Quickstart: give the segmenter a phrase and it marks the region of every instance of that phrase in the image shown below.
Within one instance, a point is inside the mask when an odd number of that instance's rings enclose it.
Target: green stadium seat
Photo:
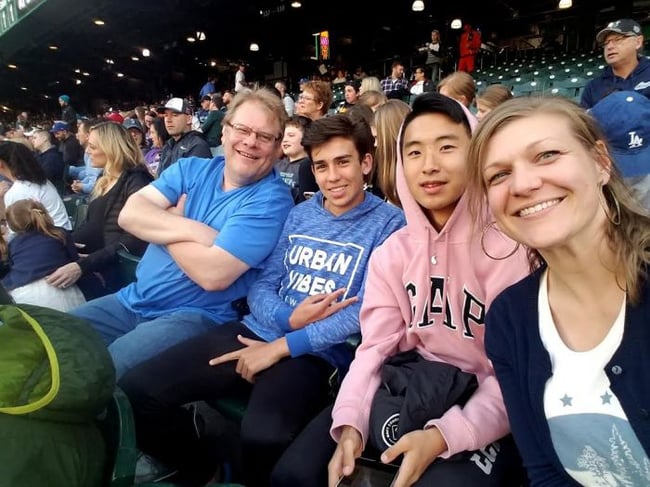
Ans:
[[[106,480],[105,487],[132,487],[134,482],[137,453],[135,435],[135,426],[131,408],[127,396],[116,386],[112,400],[107,409],[105,417],[99,419],[98,423],[104,438],[108,455]]]
[[[140,257],[134,255],[123,249],[117,250],[118,264],[118,270],[122,287],[136,281],[136,270],[137,266],[140,261]]]
[[[517,83],[512,86],[512,91],[514,96],[529,96],[532,94],[539,94],[543,93],[544,83],[535,81],[530,81],[525,83]]]

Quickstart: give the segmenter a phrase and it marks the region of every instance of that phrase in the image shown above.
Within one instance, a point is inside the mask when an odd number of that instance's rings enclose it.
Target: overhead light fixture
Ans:
[[[17,69],[17,65],[13,64],[7,64],[7,67],[10,69]]]
[[[291,7],[294,8],[300,8],[302,5],[300,1],[294,1],[291,3]]]
[[[461,19],[457,18],[455,19],[453,19],[450,26],[451,26],[451,29],[457,30],[462,28],[462,23]]]
[[[560,0],[558,7],[560,9],[566,9],[572,7],[572,0]]]
[[[27,87],[23,86],[21,86],[20,89],[24,91],[27,91],[28,90]]]
[[[250,44],[249,50],[253,52],[255,52],[259,51],[259,45],[256,43],[254,42]]]
[[[49,48],[49,49],[54,51],[58,50],[58,46],[54,45],[50,45]]]
[[[186,39],[188,42],[193,43],[196,41],[196,38],[192,36],[188,36]]]
[[[75,84],[77,85],[79,85],[83,82],[79,79],[75,79]]]
[[[106,58],[105,61],[108,64],[112,65],[114,64],[114,60],[110,59],[111,58]]]
[[[116,73],[116,75],[119,79],[120,78],[124,77],[124,74],[120,72]]]
[[[93,21],[94,24],[98,26],[103,26],[105,25],[105,21],[102,21],[104,20],[98,18]]]
[[[412,11],[416,12],[420,12],[424,10],[425,7],[424,4],[423,0],[414,0],[412,4]]]
[[[202,31],[197,31],[195,35],[195,37],[198,41],[202,41],[206,40],[206,34]]]
[[[139,57],[135,56],[131,56],[131,60],[134,61],[139,61]]]
[[[151,54],[149,49],[144,48],[143,50],[142,48],[142,56],[145,57],[149,57],[150,55]]]
[[[210,64],[211,67],[215,67],[216,65],[216,61],[211,61]]]
[[[91,75],[87,72],[83,72],[82,75],[87,77]]]
[[[81,70],[78,68],[74,70],[74,72],[79,74],[80,72],[81,74]]]

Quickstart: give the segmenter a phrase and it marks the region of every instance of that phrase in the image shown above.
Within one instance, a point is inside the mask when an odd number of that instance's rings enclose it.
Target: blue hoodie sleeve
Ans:
[[[279,330],[281,335],[290,330],[289,321],[293,308],[283,301],[278,292],[283,277],[285,273],[284,258],[288,245],[288,236],[292,228],[292,211],[286,221],[275,248],[263,264],[263,268],[258,277],[251,287],[247,297],[249,309],[256,320],[263,328]]]
[[[323,320],[312,323],[301,329],[289,332],[286,337],[291,356],[296,357],[308,353],[322,351],[343,342],[352,334],[360,332],[359,314],[365,289],[365,281],[367,277],[368,265],[366,264],[361,287],[356,295],[360,297],[358,301]],[[382,222],[384,228],[381,237],[377,243],[375,248],[383,243],[386,238],[406,224],[402,211],[392,211],[386,222]]]
[[[289,332],[286,336],[288,347],[292,357],[297,357],[308,353],[322,351],[343,342],[352,334],[360,332],[359,315],[365,284],[360,290],[358,294],[359,300],[355,303],[345,308],[322,320],[312,323],[301,329]],[[366,276],[364,272],[364,283]]]

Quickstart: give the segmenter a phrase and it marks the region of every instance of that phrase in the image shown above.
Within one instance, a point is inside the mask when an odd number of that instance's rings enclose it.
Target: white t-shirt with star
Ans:
[[[612,327],[602,342],[589,351],[577,352],[568,348],[559,335],[552,316],[548,299],[547,282],[547,272],[543,273],[538,297],[540,337],[550,356],[553,374],[546,384],[544,396],[544,408],[555,450],[567,473],[582,485],[595,486],[641,486],[650,485],[650,461],[629,423],[627,417],[618,400],[610,388],[610,383],[604,369],[621,343],[624,331],[625,299]]]

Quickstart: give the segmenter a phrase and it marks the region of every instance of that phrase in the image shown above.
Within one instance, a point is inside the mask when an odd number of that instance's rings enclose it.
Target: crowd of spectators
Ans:
[[[113,360],[117,383],[128,397],[134,413],[142,481],[169,476],[180,485],[200,486],[218,478],[220,464],[235,461],[236,454],[223,452],[221,434],[215,434],[213,401],[236,396],[248,401],[239,429],[241,466],[234,476],[250,487],[334,487],[354,472],[360,456],[394,466],[395,487],[443,485],[502,486],[541,485],[593,485],[598,478],[620,478],[625,485],[647,485],[650,443],[644,357],[650,352],[648,267],[650,263],[650,61],[639,53],[644,39],[638,22],[621,18],[597,34],[608,67],[586,87],[580,104],[561,97],[514,97],[507,87],[494,84],[478,94],[471,74],[477,34],[467,25],[463,34],[467,49],[457,72],[444,65],[438,30],[424,48],[427,60],[407,77],[404,63],[395,59],[385,76],[367,76],[362,68],[300,79],[298,93],[289,93],[290,80],[274,80],[271,86],[248,78],[246,64],[238,65],[233,86],[222,87],[210,76],[197,94],[85,117],[74,108],[74,96],[60,95],[60,113],[36,120],[25,111],[3,126],[0,143],[3,285],[16,302],[52,307],[82,319],[101,336]],[[124,251],[138,261],[135,282],[125,282],[117,262]],[[87,208],[84,216],[73,225],[65,206],[70,200]],[[362,338],[356,351],[349,339]]]

